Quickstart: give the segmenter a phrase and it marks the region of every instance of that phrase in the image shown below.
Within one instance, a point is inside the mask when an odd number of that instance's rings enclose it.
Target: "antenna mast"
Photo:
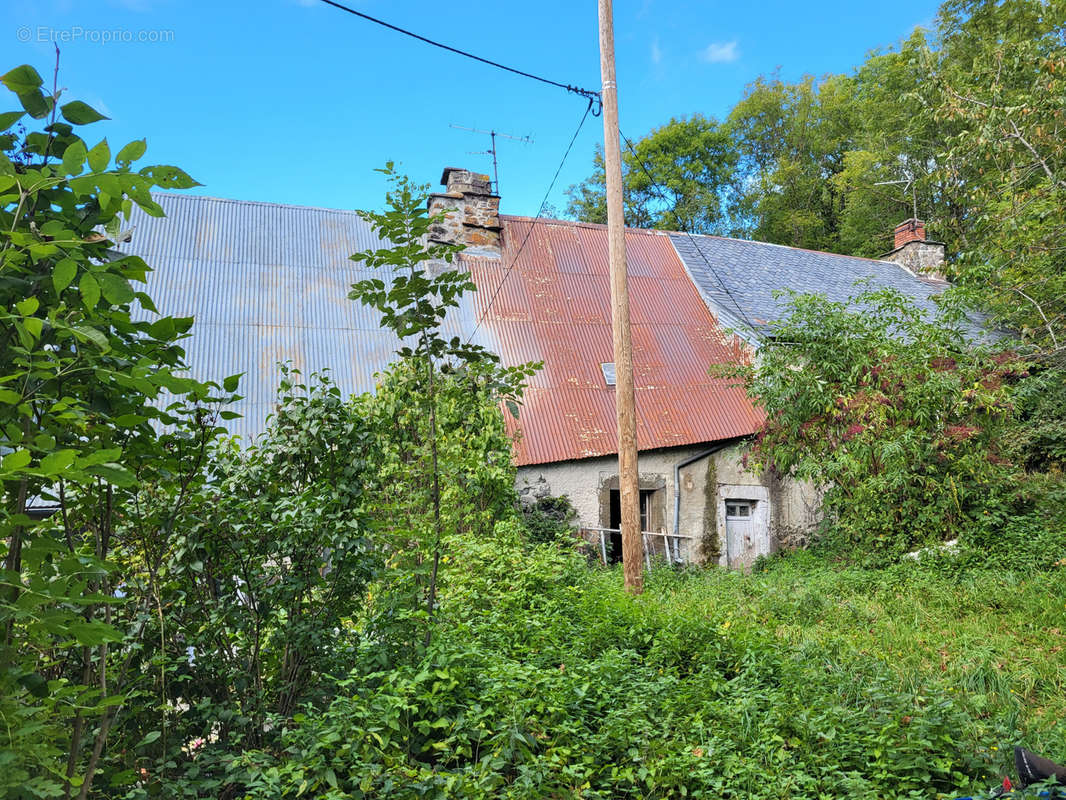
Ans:
[[[500,132],[493,129],[489,130],[478,129],[454,124],[450,124],[451,128],[478,134],[488,135],[490,139],[490,148],[485,151],[472,151],[471,154],[484,155],[491,155],[493,163],[493,182],[495,194],[500,195],[498,177],[498,164],[496,142],[497,137],[512,140],[524,144],[533,144],[533,139],[529,136],[521,137]]]
[[[887,181],[877,182],[873,184],[874,186],[895,185],[904,185],[903,193],[910,191],[912,202],[912,218],[918,220],[916,188],[916,180],[913,176],[903,180]]]

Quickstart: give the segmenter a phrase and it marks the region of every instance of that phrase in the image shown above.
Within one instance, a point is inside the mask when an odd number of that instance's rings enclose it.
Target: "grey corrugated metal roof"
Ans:
[[[932,297],[949,288],[946,282],[916,275],[900,265],[890,262],[807,250],[779,245],[709,236],[671,233],[670,237],[688,271],[708,303],[721,314],[723,324],[740,331],[748,327],[764,328],[782,317],[788,301],[788,297],[775,297],[774,292],[780,290],[820,294],[835,302],[843,302],[865,289],[893,288],[911,298],[928,313],[936,311]]]
[[[201,380],[220,381],[228,375],[244,373],[239,391],[245,398],[234,407],[244,418],[225,423],[230,432],[248,439],[262,431],[267,415],[272,411],[280,376],[278,361],[289,361],[306,376],[326,368],[343,394],[359,393],[374,388],[374,374],[388,365],[399,343],[390,331],[381,329],[377,313],[346,297],[352,283],[374,275],[386,277],[348,259],[352,253],[383,244],[356,212],[161,193],[152,195],[167,214],[155,219],[135,208],[132,218],[133,238],[120,251],[141,256],[154,271],[148,275],[147,292],[163,315],[195,317],[191,337],[183,341],[191,374]],[[449,317],[448,328],[458,331],[472,330],[472,309],[468,302]]]

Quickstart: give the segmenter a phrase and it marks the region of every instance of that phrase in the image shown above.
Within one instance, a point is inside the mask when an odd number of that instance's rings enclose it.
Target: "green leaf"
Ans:
[[[168,391],[174,394],[184,394],[193,390],[197,387],[197,382],[190,378],[176,376],[165,371],[161,371],[150,377],[153,382],[163,387]]]
[[[60,260],[53,270],[52,279],[57,294],[61,293],[72,283],[77,271],[77,262],[68,257]]]
[[[5,455],[0,463],[0,467],[5,471],[10,472],[23,469],[29,464],[32,458],[31,454],[28,450],[20,449]]]
[[[26,113],[23,111],[0,112],[0,131],[6,131],[16,123]]]
[[[110,349],[110,344],[105,334],[98,330],[90,326],[85,326],[79,325],[71,328],[80,339],[91,341],[98,346],[104,353]]]
[[[16,303],[16,308],[22,316],[29,316],[36,312],[40,305],[38,298],[34,297],[28,297]]]
[[[30,673],[20,677],[17,682],[34,696],[38,698],[43,698],[48,696],[48,683],[46,679],[37,673]]]
[[[136,203],[144,212],[150,216],[162,218],[166,215],[163,209],[153,200],[147,197],[133,199]]]
[[[122,275],[129,280],[137,281],[142,283],[146,282],[146,276],[150,269],[146,263],[139,256],[129,255],[112,262],[112,268],[118,268]]]
[[[83,141],[79,139],[69,146],[63,154],[62,165],[64,172],[69,175],[77,175],[81,173],[84,164],[87,157],[87,152],[86,147]]]
[[[133,140],[120,149],[116,157],[116,161],[120,167],[127,166],[132,162],[141,158],[146,151],[146,139]]]
[[[121,641],[123,637],[120,632],[111,626],[99,621],[75,621],[68,626],[69,633],[83,646],[95,646],[110,642]]]
[[[149,333],[153,338],[161,340],[168,340],[174,337],[176,333],[175,320],[171,317],[164,317],[152,323],[149,327]]]
[[[61,106],[61,110],[62,116],[69,122],[76,125],[84,125],[99,121],[109,119],[82,101],[74,101]]]
[[[122,454],[121,448],[105,448],[88,454],[79,458],[77,464],[79,469],[84,469],[91,465],[100,464],[113,461],[120,458]]]
[[[52,98],[46,97],[39,89],[35,89],[18,95],[19,100],[26,112],[36,119],[41,119],[47,116],[52,110]]]
[[[68,449],[64,449],[48,454],[41,459],[40,466],[42,473],[49,475],[56,475],[66,470],[73,464],[77,454],[76,450]]]
[[[85,307],[90,310],[94,309],[99,301],[101,292],[99,283],[92,273],[86,271],[83,275],[79,284],[79,288]]]
[[[121,464],[113,463],[100,464],[91,466],[85,471],[102,478],[109,483],[121,487],[131,487],[137,484],[135,476],[124,467]]]
[[[145,292],[137,292],[135,295],[142,308],[153,313],[158,313],[158,311],[151,299]]]
[[[0,388],[0,403],[11,405],[18,404],[22,399],[21,393],[5,388]]]
[[[127,280],[123,277],[114,273],[104,273],[98,277],[103,296],[111,305],[121,305],[131,302],[134,297],[134,293]]]
[[[94,172],[101,172],[106,169],[110,161],[110,148],[105,138],[91,149],[88,153],[88,158],[90,169]]]
[[[161,735],[160,731],[156,730],[148,733],[135,745],[135,749],[139,749],[152,743],[159,739]]]
[[[232,393],[238,388],[240,379],[244,373],[240,373],[238,374],[229,376],[224,379],[223,384],[224,391]]]
[[[178,167],[163,165],[155,165],[146,167],[140,170],[139,174],[149,179],[155,185],[167,189],[186,189],[202,185]]]
[[[20,94],[37,89],[43,85],[43,80],[39,74],[32,66],[23,64],[0,76],[0,81],[12,92]]]
[[[35,339],[39,339],[43,330],[43,319],[36,317],[27,317],[22,320],[22,324],[27,332]]]

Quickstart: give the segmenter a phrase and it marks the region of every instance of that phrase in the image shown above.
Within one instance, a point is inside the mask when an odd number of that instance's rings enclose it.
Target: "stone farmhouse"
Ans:
[[[780,547],[802,542],[819,518],[819,492],[785,477],[747,472],[742,463],[745,442],[759,429],[763,417],[741,390],[709,375],[710,366],[754,355],[761,329],[768,329],[781,310],[778,289],[822,293],[840,301],[854,293],[856,281],[897,288],[927,307],[947,285],[939,274],[944,246],[926,240],[922,223],[911,219],[896,228],[896,248],[879,261],[711,236],[633,229],[626,231],[637,405],[641,519],[648,555],[742,567]],[[135,211],[133,238],[120,249],[141,256],[152,268],[149,291],[160,311],[197,320],[186,346],[190,368],[197,378],[215,380],[242,372],[241,418],[226,425],[247,441],[264,429],[280,378],[277,363],[287,361],[306,374],[325,368],[344,393],[373,391],[376,374],[387,366],[397,344],[371,311],[346,298],[351,284],[370,275],[348,255],[382,243],[355,212],[161,193],[155,197],[168,216],[156,219]],[[525,503],[546,495],[566,495],[574,505],[585,536],[606,562],[620,559],[618,487],[606,227],[600,225],[502,215],[487,176],[449,167],[442,176],[443,191],[429,198],[429,211],[447,215],[431,236],[467,246],[453,268],[468,270],[478,289],[444,322],[449,331],[491,348],[508,364],[543,360],[544,368],[531,379],[518,421],[512,421],[519,491]]]

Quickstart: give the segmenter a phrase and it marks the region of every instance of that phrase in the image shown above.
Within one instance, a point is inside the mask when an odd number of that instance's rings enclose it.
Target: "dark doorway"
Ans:
[[[611,530],[607,551],[607,557],[608,563],[613,564],[622,562],[621,519],[620,491],[616,489],[610,490],[609,522],[608,526]],[[649,508],[651,500],[656,490],[639,490],[640,531],[649,531]]]

